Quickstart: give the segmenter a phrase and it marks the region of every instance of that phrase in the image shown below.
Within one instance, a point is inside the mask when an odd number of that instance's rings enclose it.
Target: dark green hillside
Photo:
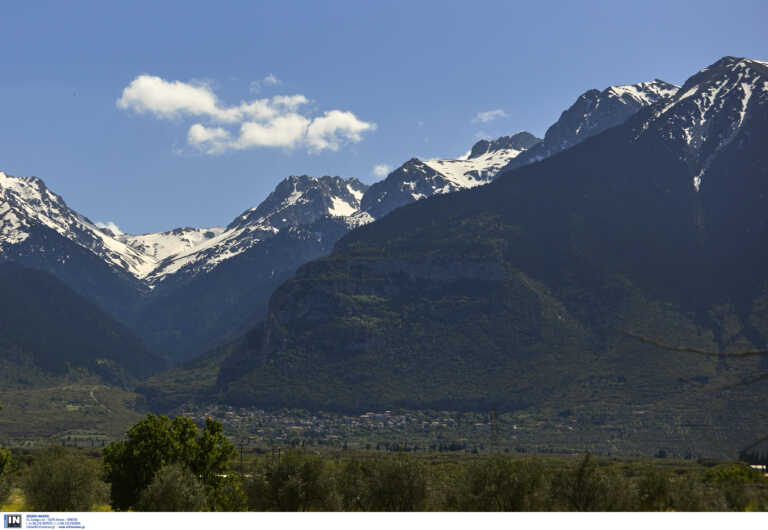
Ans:
[[[6,247],[0,255],[0,263],[14,263],[21,266],[44,271],[54,275],[78,294],[92,301],[109,312],[121,321],[127,321],[134,313],[146,290],[138,281],[127,273],[115,270],[92,252],[45,226],[36,226],[30,233],[29,237],[19,244]]]
[[[644,111],[626,123],[542,162],[516,170],[479,189],[418,201],[342,238],[331,256],[305,265],[273,295],[261,340],[238,351],[240,369],[218,379],[220,392],[231,403],[346,410],[372,410],[396,407],[448,409],[566,411],[594,435],[642,436],[663,440],[710,439],[707,443],[726,445],[750,441],[760,429],[750,411],[764,400],[765,385],[719,393],[708,389],[738,382],[762,372],[759,357],[740,360],[669,352],[624,336],[624,330],[712,352],[732,352],[763,348],[768,342],[768,207],[768,105],[752,106],[745,125],[712,156],[707,154],[705,186],[695,190],[688,148],[670,142],[666,131],[638,134],[655,109]]]
[[[101,376],[108,382],[122,384],[163,368],[165,362],[149,353],[138,338],[104,311],[74,292],[50,274],[9,263],[0,264],[0,359],[4,366],[4,386],[41,384],[46,378],[61,376],[73,370],[84,369]]]

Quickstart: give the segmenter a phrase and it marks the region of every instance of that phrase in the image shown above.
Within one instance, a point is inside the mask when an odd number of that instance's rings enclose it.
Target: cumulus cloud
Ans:
[[[169,82],[157,76],[141,75],[135,79],[126,87],[117,103],[118,107],[125,110],[132,110],[139,113],[151,113],[158,117],[168,119],[185,115],[200,116],[209,116],[221,121],[237,121],[239,114],[237,109],[221,108],[215,95],[209,87],[204,85],[194,85],[177,81]]]
[[[325,112],[324,116],[313,119],[307,130],[307,142],[312,149],[319,151],[325,149],[336,151],[344,140],[356,143],[361,141],[363,132],[375,130],[376,124],[361,121],[351,112],[333,110]]]
[[[246,122],[242,124],[239,137],[233,146],[240,149],[252,147],[280,147],[291,148],[295,147],[305,139],[307,129],[310,123],[309,119],[295,113],[289,113],[275,118],[264,123],[254,122]]]
[[[231,136],[228,131],[220,127],[207,127],[199,123],[195,123],[189,128],[187,140],[189,144],[211,153],[221,152],[226,150],[228,145],[231,141]]]
[[[229,106],[222,104],[208,85],[165,80],[157,76],[141,75],[132,81],[124,90],[117,102],[118,108],[144,114],[150,114],[159,119],[196,118],[209,123],[197,122],[190,126],[187,135],[188,144],[204,152],[212,154],[226,151],[263,147],[297,148],[303,147],[313,152],[328,150],[337,151],[343,143],[361,142],[363,133],[375,130],[376,125],[359,119],[356,115],[349,111],[331,110],[314,117],[306,115],[299,110],[310,101],[303,94],[277,95],[270,98],[256,99]],[[265,84],[280,84],[279,80],[272,73],[263,80]]]
[[[111,232],[115,235],[119,235],[124,234],[115,223],[111,221],[104,223],[100,221],[95,223],[96,227],[100,229],[107,230]]]
[[[473,120],[473,122],[479,122],[486,123],[492,121],[496,119],[503,118],[507,117],[506,113],[501,109],[496,109],[478,113]]]
[[[373,173],[375,177],[381,178],[385,178],[389,174],[391,169],[389,165],[383,164],[379,164],[373,167]]]

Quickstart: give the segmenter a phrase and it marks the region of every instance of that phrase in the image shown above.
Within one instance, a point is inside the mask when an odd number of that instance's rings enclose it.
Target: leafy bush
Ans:
[[[11,467],[11,454],[9,450],[0,449],[0,504],[4,503],[10,494],[11,488],[11,479],[10,475]]]
[[[208,496],[211,511],[226,512],[248,511],[248,498],[241,479],[239,476],[230,474],[225,477],[221,477],[218,483],[215,487],[209,489]]]
[[[676,511],[692,512],[713,511],[728,511],[728,505],[720,490],[706,485],[698,478],[692,476],[688,476],[675,482],[672,495],[672,508]]]
[[[551,491],[553,506],[556,510],[577,511],[631,511],[634,506],[633,491],[628,480],[612,470],[605,470],[599,469],[588,452],[579,465],[560,472],[554,478]]]
[[[63,448],[57,447],[46,450],[39,455],[26,472],[21,483],[27,504],[26,509],[33,511],[88,511],[96,504],[103,502],[106,497],[106,486],[100,479],[100,467],[93,459],[69,452]]]
[[[653,469],[648,469],[641,477],[638,483],[638,509],[641,511],[666,511],[672,507],[673,503],[673,488],[669,477],[659,470]]]
[[[162,468],[156,475],[148,487],[142,492],[136,505],[137,510],[142,511],[197,512],[205,510],[208,504],[205,488],[190,470],[181,464],[175,463]]]
[[[742,463],[734,463],[732,464],[725,464],[717,466],[707,471],[704,477],[704,482],[717,488],[722,494],[729,509],[737,511],[744,511],[754,499],[748,490],[746,485],[749,483],[757,483],[765,481],[761,474],[746,464]]]
[[[424,467],[418,460],[402,456],[369,460],[352,460],[344,466],[336,481],[344,510],[379,511],[422,511],[426,505],[427,493],[426,473]]]
[[[325,472],[323,459],[319,456],[302,454],[297,452],[289,452],[276,463],[267,463],[256,469],[246,486],[250,510],[263,511],[311,511],[331,509],[331,499],[332,489]]]
[[[534,511],[544,509],[546,502],[547,477],[542,466],[533,461],[516,461],[508,458],[497,457],[471,464],[459,477],[448,500],[448,508],[463,511]]]

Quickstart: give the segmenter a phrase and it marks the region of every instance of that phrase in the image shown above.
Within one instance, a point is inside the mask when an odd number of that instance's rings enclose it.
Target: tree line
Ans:
[[[23,492],[26,511],[82,511],[110,507],[114,510],[160,511],[648,511],[768,510],[768,479],[744,463],[720,464],[693,470],[647,462],[625,465],[615,462],[599,461],[588,454],[572,461],[499,455],[484,457],[430,458],[422,455],[338,452],[323,454],[292,449],[257,456],[240,468],[235,448],[223,434],[221,423],[208,419],[200,430],[190,419],[150,415],[129,430],[125,439],[90,454],[62,447],[52,447],[31,456],[27,462],[14,462],[9,451],[0,449],[0,504],[6,500],[13,484]]]

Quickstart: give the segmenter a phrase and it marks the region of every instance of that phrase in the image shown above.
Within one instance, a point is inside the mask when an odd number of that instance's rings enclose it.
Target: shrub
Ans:
[[[634,505],[633,491],[628,480],[612,470],[602,470],[598,468],[591,455],[587,453],[582,461],[573,468],[562,471],[556,475],[553,481],[551,491],[551,499],[553,507],[558,510],[575,511],[631,511]]]
[[[641,511],[666,511],[672,507],[673,501],[673,488],[670,480],[668,476],[662,472],[656,469],[648,469],[643,473],[638,482],[638,509]]]
[[[9,450],[0,449],[0,504],[2,504],[6,501],[10,494],[11,488],[11,454]]]
[[[302,454],[297,452],[287,452],[277,463],[268,462],[258,467],[246,486],[250,510],[263,511],[313,511],[331,509],[332,488],[324,469],[324,461],[320,456]]]
[[[208,495],[210,508],[214,511],[225,512],[236,512],[248,510],[248,498],[241,479],[238,475],[231,474],[221,478],[216,486],[209,489]]]
[[[672,504],[671,508],[677,511],[693,512],[712,511],[726,511],[728,508],[727,502],[721,492],[716,488],[705,485],[701,480],[693,476],[689,476],[675,481],[672,494]]]
[[[88,511],[96,504],[103,502],[106,497],[106,486],[100,479],[100,469],[97,463],[92,459],[69,452],[61,447],[44,450],[28,469],[22,480],[22,487],[27,503],[26,508],[31,511]]]
[[[346,464],[340,473],[337,482],[343,509],[348,510],[373,511],[420,511],[424,509],[427,497],[426,474],[422,464],[415,459],[402,456],[388,457],[375,460],[351,461]]]
[[[533,461],[516,461],[508,458],[496,457],[484,461],[472,463],[458,478],[453,491],[447,500],[448,508],[460,511],[534,511],[544,509],[547,489],[546,476],[542,466]]]
[[[204,511],[208,504],[205,488],[190,470],[181,464],[175,463],[162,468],[156,475],[148,487],[142,491],[136,506],[137,510],[142,511],[195,512]]]
[[[753,497],[747,489],[746,485],[749,483],[755,483],[764,482],[764,479],[760,473],[744,463],[736,463],[732,464],[726,464],[717,466],[707,471],[704,477],[705,484],[713,486],[721,493],[729,509],[739,511],[744,511],[750,504],[753,501]]]

